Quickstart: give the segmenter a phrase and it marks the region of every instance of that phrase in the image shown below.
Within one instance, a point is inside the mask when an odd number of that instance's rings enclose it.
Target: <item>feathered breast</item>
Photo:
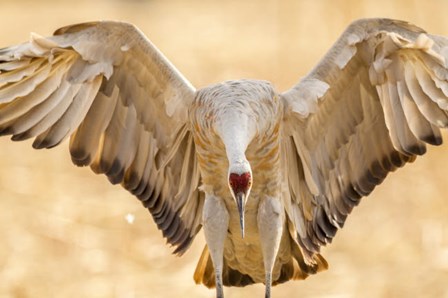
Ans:
[[[230,138],[236,138],[236,134],[240,133],[246,136],[248,160],[253,167],[266,167],[265,161],[269,158],[273,163],[277,162],[280,125],[283,108],[272,86],[269,82],[253,80],[239,80],[221,83],[199,90],[190,111],[190,118],[204,185],[213,185],[215,191],[223,189],[227,191],[227,181],[228,159],[225,146],[223,140],[226,139],[226,134],[230,134]]]

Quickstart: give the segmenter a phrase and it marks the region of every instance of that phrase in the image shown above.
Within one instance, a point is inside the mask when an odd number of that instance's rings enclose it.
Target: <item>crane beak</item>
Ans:
[[[240,218],[241,235],[243,239],[244,237],[244,220],[245,202],[245,194],[242,192],[240,192],[236,194],[236,200]]]

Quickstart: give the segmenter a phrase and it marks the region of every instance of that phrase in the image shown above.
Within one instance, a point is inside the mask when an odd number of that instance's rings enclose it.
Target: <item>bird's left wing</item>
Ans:
[[[176,247],[177,254],[184,252],[200,228],[202,198],[198,191],[199,176],[194,145],[187,118],[188,107],[194,98],[195,90],[190,84],[137,28],[129,24],[117,22],[97,22],[69,26],[57,30],[53,36],[46,38],[33,35],[30,42],[0,50],[0,135],[12,135],[12,139],[17,141],[35,137],[33,148],[50,148],[59,144],[65,137],[70,137],[70,151],[73,163],[80,166],[90,166],[94,172],[105,174],[112,183],[119,183],[142,201],[169,242]]]
[[[285,120],[286,128],[283,142],[285,175],[288,180],[288,187],[285,193],[285,203],[289,217],[294,224],[298,240],[304,250],[310,256],[319,251],[321,246],[331,242],[338,228],[342,227],[348,215],[360,201],[361,197],[368,195],[375,187],[383,181],[388,173],[425,153],[427,144],[440,145],[442,140],[439,128],[448,126],[448,64],[448,39],[427,34],[421,29],[405,22],[383,19],[369,19],[353,22],[314,70],[300,82],[282,95],[286,108]]]

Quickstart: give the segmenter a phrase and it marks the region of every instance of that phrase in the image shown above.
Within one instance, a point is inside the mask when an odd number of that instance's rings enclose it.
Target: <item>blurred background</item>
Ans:
[[[16,144],[2,137],[0,147],[0,297],[214,297],[214,291],[194,284],[192,275],[204,243],[202,235],[198,237],[189,251],[180,259],[172,255],[149,215],[136,199],[118,186],[111,186],[103,176],[96,176],[89,169],[72,167],[66,143],[52,150],[34,151],[28,142]],[[281,92],[292,86],[314,66],[352,20],[365,17],[391,17],[410,21],[433,33],[448,36],[447,2],[443,0],[361,1],[236,0],[222,1],[180,0],[122,1],[50,0],[38,1],[0,0],[0,47],[26,41],[31,31],[48,36],[57,28],[71,23],[107,19],[127,21],[136,24],[197,88],[226,79],[253,78],[270,80]],[[411,165],[394,173],[355,210],[331,245],[322,250],[330,265],[330,269],[304,281],[292,282],[274,288],[274,297],[448,297],[448,147],[430,148],[428,154]],[[226,297],[263,297],[264,286],[258,285],[242,289],[232,288],[225,290]],[[131,224],[126,219],[129,214],[135,219]]]

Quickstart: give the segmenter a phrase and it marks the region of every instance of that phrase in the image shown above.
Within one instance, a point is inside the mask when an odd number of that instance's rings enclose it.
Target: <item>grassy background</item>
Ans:
[[[183,258],[173,257],[146,210],[129,194],[117,186],[111,187],[105,178],[71,165],[66,143],[52,150],[36,151],[31,149],[30,142],[14,143],[3,137],[0,145],[0,297],[213,297],[215,292],[194,284],[192,274],[204,242],[201,234]],[[271,80],[281,92],[290,87],[311,69],[349,23],[356,18],[381,16],[408,20],[435,34],[448,35],[447,2],[442,0],[410,1],[358,1],[267,0],[225,1],[176,0],[172,1],[85,1],[36,1],[0,0],[0,47],[26,41],[30,31],[49,36],[56,28],[72,23],[104,19],[124,20],[138,25],[192,83],[198,88],[218,81],[245,77]],[[293,282],[273,288],[275,297],[448,297],[448,251],[447,148],[443,147],[429,149],[429,154],[394,174],[357,208],[331,246],[322,251],[330,264],[330,269],[303,282]],[[226,297],[262,297],[264,288],[258,285],[240,289],[226,289]],[[130,212],[137,218],[133,224],[128,224],[124,218]]]

